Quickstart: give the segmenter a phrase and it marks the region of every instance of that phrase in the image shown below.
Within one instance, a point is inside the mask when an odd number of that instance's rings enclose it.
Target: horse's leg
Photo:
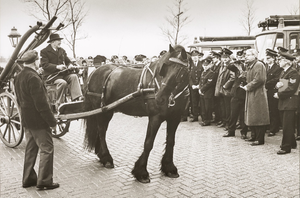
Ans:
[[[98,138],[95,147],[95,152],[99,158],[101,163],[107,168],[114,168],[113,159],[108,149],[106,141],[106,133],[108,126],[109,123],[113,115],[113,111],[109,111],[98,115],[97,124],[98,122],[97,132],[98,130]]]
[[[150,182],[148,170],[147,172],[147,163],[150,152],[152,150],[154,141],[158,130],[162,122],[159,116],[149,116],[149,120],[147,130],[147,132],[144,144],[144,148],[143,152],[139,158],[136,162],[134,167],[132,171],[132,173],[137,180],[143,183],[148,183]]]
[[[176,178],[180,176],[179,175],[177,171],[177,169],[173,162],[173,154],[175,142],[175,134],[178,126],[180,122],[181,116],[179,113],[173,113],[171,117],[167,118],[167,126],[166,147],[165,152],[162,159],[161,164],[161,171],[167,176],[172,178]]]

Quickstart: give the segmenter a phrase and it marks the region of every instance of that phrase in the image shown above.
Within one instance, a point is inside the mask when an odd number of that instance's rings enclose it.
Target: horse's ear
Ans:
[[[171,44],[169,44],[169,51],[171,54],[174,50],[175,51]]]
[[[187,54],[184,48],[182,48],[181,52],[181,56],[183,60],[187,60]]]

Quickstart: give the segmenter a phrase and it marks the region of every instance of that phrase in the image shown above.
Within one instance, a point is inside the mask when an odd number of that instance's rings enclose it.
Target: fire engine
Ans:
[[[258,22],[258,28],[262,28],[262,32],[256,35],[255,44],[255,49],[259,52],[258,59],[263,60],[265,56],[265,52],[267,48],[272,49],[277,51],[277,47],[280,46],[288,49],[290,53],[293,53],[296,49],[300,48],[300,15],[271,15],[271,16],[262,21]]]

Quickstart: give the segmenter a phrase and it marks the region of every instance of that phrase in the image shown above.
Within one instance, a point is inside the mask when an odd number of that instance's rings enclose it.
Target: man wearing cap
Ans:
[[[245,108],[245,124],[250,128],[251,132],[251,138],[246,140],[253,142],[249,145],[255,146],[259,145],[263,145],[265,141],[264,139],[266,128],[266,126],[270,124],[269,117],[269,111],[268,107],[267,96],[265,87],[266,77],[266,69],[264,64],[257,59],[258,55],[257,50],[253,49],[246,50],[245,61],[247,68],[248,68],[246,77],[247,85],[241,87],[246,91]]]
[[[280,57],[279,58],[280,67],[284,69],[283,70],[280,76],[280,82],[276,83],[276,88],[278,88],[278,92],[274,94],[274,97],[279,99],[278,107],[280,112],[280,117],[282,122],[283,132],[283,136],[280,148],[282,148],[276,153],[280,155],[290,153],[291,149],[295,149],[297,145],[295,138],[295,113],[297,109],[298,101],[299,76],[299,75],[295,68],[292,67],[292,61],[296,58],[293,56],[285,52],[279,52]]]
[[[24,128],[27,142],[25,152],[25,156],[23,172],[22,186],[25,188],[33,186],[37,186],[38,189],[51,189],[58,188],[59,184],[53,182],[53,143],[51,134],[51,130],[55,130],[56,126],[56,121],[49,105],[46,89],[42,80],[36,71],[39,65],[38,60],[39,59],[38,54],[35,50],[30,50],[25,52],[20,61],[24,63],[24,67],[14,80],[15,91],[18,104],[21,109],[22,125]],[[40,150],[40,158],[38,176],[34,169],[36,159],[38,154],[38,150]]]
[[[200,105],[198,89],[199,81],[201,74],[203,70],[202,63],[199,59],[199,56],[200,52],[196,50],[194,50],[191,52],[191,56],[192,60],[190,66],[191,64],[191,70],[189,78],[190,99],[191,109],[191,111],[193,116],[191,120],[189,121],[193,122],[198,121],[198,118],[200,109]]]
[[[269,131],[268,137],[273,136],[279,131],[280,121],[278,106],[278,99],[274,98],[274,93],[276,93],[277,89],[275,88],[276,84],[279,80],[280,75],[282,71],[282,67],[281,69],[279,65],[277,65],[275,61],[277,56],[277,52],[273,50],[269,49],[266,49],[266,55],[265,60],[267,72],[267,77],[265,87],[267,90],[268,105],[269,109],[270,124],[269,128],[270,132]]]
[[[247,134],[248,128],[245,124],[244,121],[244,116],[245,102],[246,92],[239,86],[244,86],[246,85],[246,81],[245,68],[243,63],[241,60],[237,60],[232,64],[228,65],[227,69],[235,73],[235,80],[231,90],[231,94],[232,96],[231,101],[230,118],[228,124],[228,132],[223,135],[223,137],[228,137],[235,136],[235,131],[237,127],[237,122],[240,117],[239,124],[241,128],[240,134],[241,132],[241,136],[242,140],[247,138]]]
[[[199,82],[199,89],[200,99],[201,113],[202,121],[201,125],[204,126],[208,126],[211,124],[213,108],[213,99],[215,87],[216,82],[217,74],[215,71],[211,70],[212,65],[213,67],[212,56],[207,56],[203,61],[203,62],[202,66],[204,70],[202,71]]]
[[[62,38],[57,34],[51,34],[48,43],[51,43],[47,47],[41,50],[41,65],[44,70],[44,76],[47,78],[50,74],[54,74],[66,69],[71,63],[70,59],[68,58],[66,53],[64,49],[60,47]],[[69,74],[67,75],[59,75],[54,82],[57,87],[57,102],[56,107],[65,102],[64,94],[66,93],[67,86],[69,85],[70,89],[70,93],[73,101],[76,100],[82,100],[82,93],[81,88],[77,74]]]
[[[298,107],[296,115],[297,131],[296,140],[300,140],[300,93],[299,91],[298,98]],[[300,49],[295,49],[293,54],[292,54],[295,58],[293,64],[294,67],[298,72],[300,75]]]
[[[229,118],[230,116],[230,109],[231,93],[231,89],[234,82],[235,76],[234,72],[231,71],[227,69],[227,65],[231,64],[231,60],[230,56],[233,52],[226,48],[223,48],[221,59],[222,61],[220,67],[220,68],[217,79],[215,91],[215,97],[219,97],[220,107],[222,119],[222,123],[219,124],[218,127],[225,127],[225,130],[227,130]]]

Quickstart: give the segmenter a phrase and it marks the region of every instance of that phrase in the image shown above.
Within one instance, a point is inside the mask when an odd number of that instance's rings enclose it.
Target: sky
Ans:
[[[85,39],[77,41],[76,50],[76,56],[87,58],[89,56],[103,55],[109,58],[113,55],[121,56],[126,55],[131,59],[138,54],[143,54],[149,57],[157,55],[163,50],[167,50],[169,45],[168,41],[162,33],[161,27],[169,27],[164,17],[171,16],[168,7],[174,6],[174,0],[85,0],[88,11],[88,14],[80,31],[80,35],[87,35]],[[211,36],[243,36],[247,35],[241,24],[242,16],[245,9],[245,0],[184,0],[186,10],[181,16],[188,16],[190,21],[181,31],[181,35],[188,37],[186,42],[182,44],[185,47],[193,43],[194,37]],[[24,1],[18,0],[0,0],[0,56],[7,57],[11,56],[14,49],[11,45],[7,36],[10,32],[12,27],[16,27],[21,35],[28,31],[30,26],[36,25],[37,19],[29,15]],[[263,20],[271,15],[286,15],[290,14],[291,7],[295,6],[299,7],[299,0],[254,0],[255,14],[255,28],[259,21]],[[62,46],[67,52],[68,56],[72,56],[72,52],[63,41]],[[48,45],[47,41],[40,46],[35,50],[39,51]],[[262,29],[254,28],[252,35],[259,33]],[[60,22],[59,16],[55,24]]]

